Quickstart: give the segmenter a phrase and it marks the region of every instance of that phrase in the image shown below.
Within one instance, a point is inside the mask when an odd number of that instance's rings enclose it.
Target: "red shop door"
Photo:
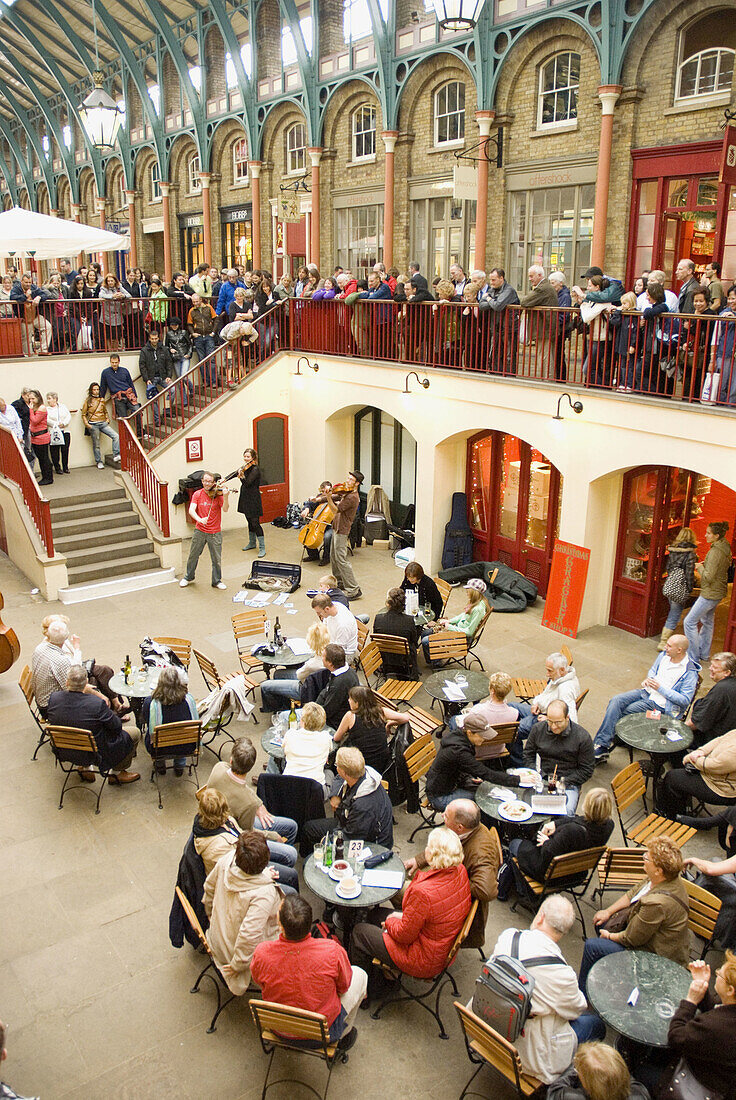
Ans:
[[[289,498],[288,418],[282,414],[272,413],[263,415],[253,420],[253,435],[262,477],[261,488],[261,495],[263,507],[263,522],[270,522],[277,516],[285,514]]]

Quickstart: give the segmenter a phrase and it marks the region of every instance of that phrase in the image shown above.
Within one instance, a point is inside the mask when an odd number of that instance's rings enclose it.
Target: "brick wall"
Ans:
[[[263,0],[257,12],[256,21],[256,48],[258,55],[258,79],[275,78],[282,71],[281,56],[281,28],[282,24],[280,12],[277,0]]]

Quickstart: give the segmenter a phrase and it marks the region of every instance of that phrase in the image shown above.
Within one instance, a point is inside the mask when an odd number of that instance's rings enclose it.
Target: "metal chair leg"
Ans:
[[[49,740],[48,736],[44,733],[42,733],[32,757],[33,762],[37,759],[37,755],[41,747]]]

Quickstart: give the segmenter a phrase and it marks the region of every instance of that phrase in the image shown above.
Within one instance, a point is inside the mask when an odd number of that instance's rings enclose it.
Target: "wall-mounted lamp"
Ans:
[[[405,396],[410,394],[409,383],[410,378],[414,377],[417,381],[424,389],[428,389],[430,385],[430,381],[428,378],[420,379],[420,378],[416,371],[411,371],[406,375],[405,382],[405,387],[402,393]]]
[[[560,408],[562,400],[566,398],[571,408],[577,415],[583,412],[583,406],[582,402],[578,401],[573,402],[570,396],[566,391],[560,395],[557,404],[557,409],[555,414],[553,417],[554,420],[562,420],[564,419],[560,413]]]
[[[300,367],[302,362],[304,362],[307,368],[312,369],[316,374],[319,370],[319,363],[311,363],[306,356],[300,356],[297,361],[297,368],[292,377],[303,377]]]

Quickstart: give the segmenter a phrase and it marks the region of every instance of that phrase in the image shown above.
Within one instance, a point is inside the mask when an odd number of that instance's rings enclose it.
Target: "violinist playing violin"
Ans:
[[[222,539],[221,526],[222,512],[229,509],[229,490],[209,472],[202,475],[202,488],[193,494],[188,512],[195,524],[185,575],[180,582],[180,587],[184,588],[193,582],[198,562],[204,548],[208,547],[211,560],[211,586],[224,591],[227,586],[222,582],[221,573]]]
[[[360,503],[358,489],[364,480],[364,475],[358,470],[349,473],[344,486],[344,492],[338,504],[333,498],[331,489],[324,490],[328,503],[336,509],[332,525],[333,529],[330,551],[330,563],[338,585],[350,600],[359,599],[362,595],[348,559],[348,541],[353,522],[358,511]]]
[[[333,486],[330,481],[323,481],[319,487],[319,492],[305,501],[301,513],[302,518],[308,518],[312,516],[317,506],[328,501],[325,494],[326,490],[332,490]]]

